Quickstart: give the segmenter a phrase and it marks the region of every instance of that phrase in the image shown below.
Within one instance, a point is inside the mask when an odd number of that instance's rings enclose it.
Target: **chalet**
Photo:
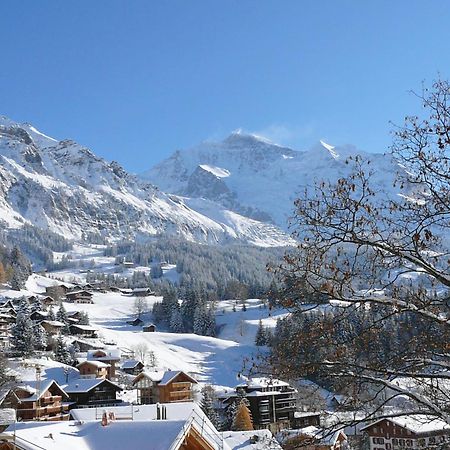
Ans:
[[[148,324],[144,326],[143,327],[143,332],[155,332],[156,330],[156,326],[153,324]]]
[[[62,284],[56,284],[51,286],[47,286],[45,291],[46,295],[50,296],[50,297],[54,298],[54,296],[55,290],[59,290],[61,292],[65,294],[72,288],[72,285],[66,284],[60,283]]]
[[[42,320],[38,325],[42,326],[49,335],[56,335],[60,333],[62,329],[62,328],[66,327],[64,323],[59,321]]]
[[[71,311],[66,313],[68,318],[71,319],[78,321],[82,318],[82,314],[81,311]]]
[[[50,296],[46,296],[42,298],[41,302],[44,307],[48,307],[51,306],[56,305],[56,301]]]
[[[73,335],[82,336],[86,337],[93,338],[97,337],[97,329],[89,325],[85,325],[75,324],[76,323],[69,325],[70,333]]]
[[[77,365],[77,369],[79,370],[81,378],[102,378],[106,379],[108,375],[108,370],[110,367],[110,365],[100,361],[84,361]]]
[[[86,339],[79,338],[75,338],[74,340],[73,338],[72,344],[77,345],[81,353],[82,352],[86,352],[90,350],[93,350],[101,348],[101,342],[96,340],[91,341]]]
[[[39,322],[47,319],[48,315],[48,313],[44,311],[34,311],[30,316],[31,320]]]
[[[103,349],[89,350],[87,353],[87,361],[99,361],[105,363],[109,365],[108,370],[107,378],[110,380],[114,380],[116,376],[116,364],[120,361],[121,355],[121,351],[117,348],[106,348],[108,349]]]
[[[137,407],[121,406],[98,409],[94,408],[74,409],[70,412],[75,420],[68,422],[45,424],[36,423],[32,424],[18,423],[8,428],[7,432],[16,446],[7,448],[16,450],[53,450],[58,449],[77,450],[86,449],[93,450],[118,449],[150,449],[191,450],[231,450],[231,448],[195,402],[190,404],[146,405]]]
[[[193,401],[193,385],[198,383],[195,379],[181,371],[168,371],[164,372],[143,372],[136,376],[132,383],[137,391],[138,404],[168,403],[175,402],[189,402]]]
[[[136,360],[124,360],[120,368],[125,373],[133,375],[137,375],[142,372],[144,368],[144,364],[140,361]]]
[[[295,389],[285,382],[277,379],[261,378],[252,378],[248,382],[238,385],[233,393],[221,398],[226,405],[230,405],[235,402],[241,397],[245,397],[249,402],[249,407],[252,415],[254,429],[261,429],[266,428],[274,432],[290,427],[293,421],[296,408]]]
[[[307,450],[345,450],[349,448],[348,444],[347,437],[342,430],[335,431],[327,430],[313,426],[309,426],[304,428],[298,429],[284,430],[278,434],[278,441],[281,441],[283,449],[288,450],[296,450],[300,448]]]
[[[116,393],[122,391],[122,388],[107,379],[101,378],[93,378],[89,379],[78,379],[63,387],[66,393],[67,393],[71,401],[75,403],[77,408],[83,408],[104,407],[121,405],[122,400],[116,398]]]
[[[406,447],[413,448],[428,448],[433,447],[444,448],[443,443],[450,444],[450,425],[444,421],[431,416],[415,414],[417,415],[408,415],[378,420],[360,429],[370,441],[370,450],[394,450]]]
[[[67,402],[68,397],[65,391],[53,380],[46,380],[39,383],[35,381],[20,385],[11,390],[3,402],[2,406],[17,409],[17,420],[28,421],[32,420],[47,421],[68,420],[69,416],[68,412],[69,406]]]
[[[66,294],[66,298],[68,302],[79,304],[93,304],[93,300],[92,299],[93,295],[92,293],[88,291],[83,289],[84,290],[79,290],[68,292]]]
[[[155,294],[148,288],[133,288],[131,292],[131,296],[142,297],[144,297],[149,296]]]
[[[297,429],[304,428],[308,426],[313,426],[320,427],[320,416],[321,416],[320,412],[316,412],[296,411],[292,422],[292,428]]]
[[[130,320],[126,322],[128,324],[134,326],[141,326],[143,324],[143,320],[142,320],[139,318],[135,318],[134,320]]]

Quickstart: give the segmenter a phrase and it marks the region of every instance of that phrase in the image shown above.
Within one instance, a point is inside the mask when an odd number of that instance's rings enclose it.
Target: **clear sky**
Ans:
[[[171,154],[175,149],[189,147],[205,139],[219,139],[238,128],[259,134],[298,149],[305,149],[322,138],[333,144],[352,143],[367,151],[384,151],[390,143],[389,120],[400,123],[405,114],[418,111],[417,101],[407,92],[411,89],[420,90],[422,81],[430,81],[440,73],[443,78],[450,76],[450,1],[418,0],[208,0],[79,0],[75,1],[45,0],[4,0],[0,10],[0,113],[21,122],[27,121],[56,138],[73,138],[109,160],[117,160],[129,170],[141,172]]]

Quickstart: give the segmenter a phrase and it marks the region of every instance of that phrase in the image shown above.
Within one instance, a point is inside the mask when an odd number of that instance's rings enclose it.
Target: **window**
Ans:
[[[412,445],[412,441],[411,439],[407,439],[406,441],[406,445],[407,447],[411,447]]]
[[[394,438],[392,440],[392,444],[395,446],[399,445],[398,444],[398,439]]]
[[[399,445],[402,447],[406,446],[405,445],[405,439],[399,439]]]
[[[391,450],[392,447],[390,443],[386,443],[386,450]]]

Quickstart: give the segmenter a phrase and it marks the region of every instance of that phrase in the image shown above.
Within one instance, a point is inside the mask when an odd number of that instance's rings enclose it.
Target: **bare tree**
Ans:
[[[136,313],[137,318],[139,318],[148,311],[148,304],[147,300],[143,297],[136,297],[134,302],[134,306],[133,308],[135,315]]]
[[[133,351],[136,359],[144,364],[146,363],[146,360],[149,355],[149,349],[148,345],[144,342],[140,342],[133,347]]]
[[[296,250],[286,254],[284,263],[276,270],[284,282],[281,303],[293,311],[288,323],[280,324],[272,358],[273,367],[277,374],[293,379],[301,376],[319,379],[346,394],[348,401],[346,406],[364,411],[359,420],[393,415],[422,413],[442,419],[450,424],[450,260],[448,235],[450,227],[450,83],[440,80],[418,95],[423,105],[426,118],[407,117],[404,126],[395,128],[391,156],[398,165],[394,196],[380,190],[374,183],[370,161],[357,157],[347,161],[352,168],[351,174],[334,182],[320,182],[306,189],[296,201],[293,221],[294,233],[300,242]],[[403,411],[385,408],[401,400]]]

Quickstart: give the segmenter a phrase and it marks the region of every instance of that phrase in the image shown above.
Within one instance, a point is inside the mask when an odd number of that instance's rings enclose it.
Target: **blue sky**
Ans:
[[[450,2],[430,0],[365,1],[361,0],[272,0],[181,0],[151,1],[79,0],[75,2],[22,0],[3,2],[1,10],[0,113],[21,122],[29,121],[46,133],[59,138],[73,138],[109,160],[116,160],[132,171],[142,171],[171,154],[175,149],[188,147],[206,139],[220,139],[236,128],[257,133],[298,149],[305,149],[321,138],[335,144],[352,143],[367,151],[384,151],[391,141],[389,119],[400,124],[405,114],[419,111],[417,100],[407,91],[420,90],[422,81],[431,82],[439,72],[444,79],[450,72]]]

